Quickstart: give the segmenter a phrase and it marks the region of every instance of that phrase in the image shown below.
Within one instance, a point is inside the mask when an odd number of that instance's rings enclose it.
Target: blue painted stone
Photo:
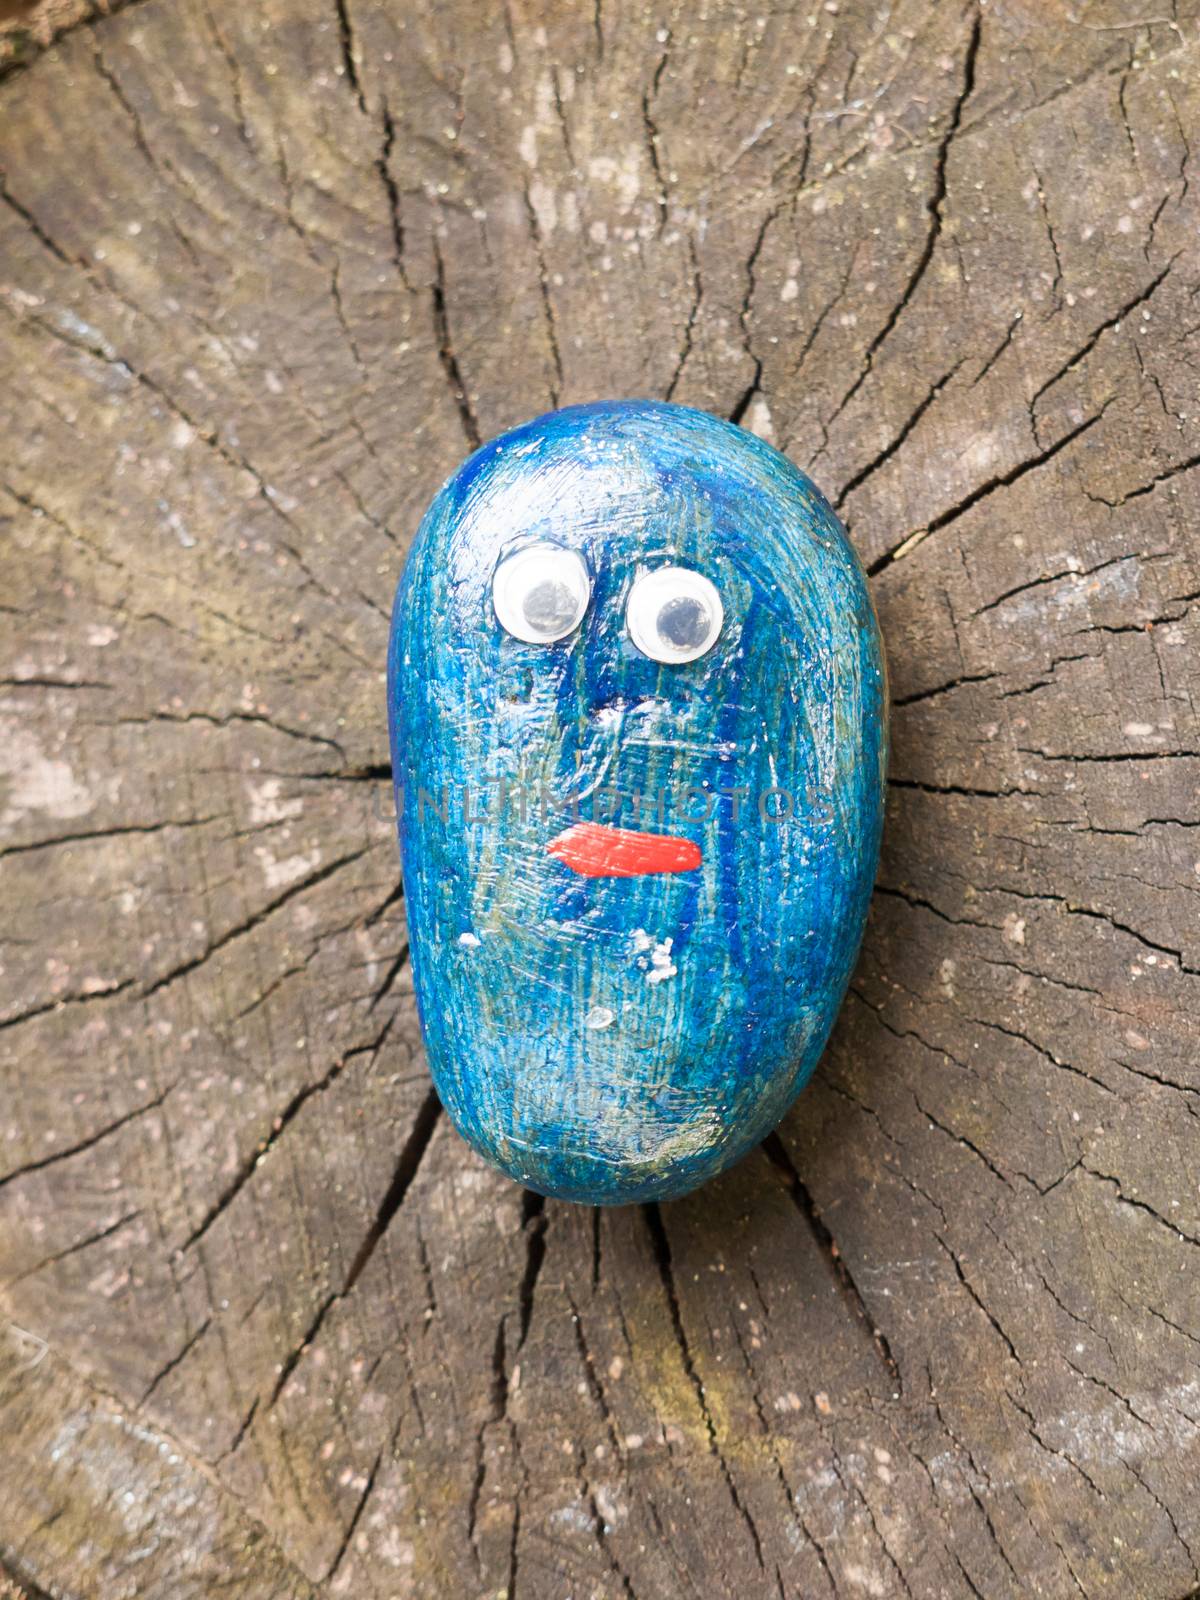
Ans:
[[[542,417],[484,445],[447,481],[424,518],[397,593],[389,654],[388,703],[415,987],[432,1078],[456,1127],[475,1149],[518,1181],[546,1194],[598,1204],[678,1196],[731,1164],[771,1130],[811,1074],[839,1008],[861,937],[878,856],[886,750],[886,700],[880,636],[863,573],[834,513],[812,483],[775,450],[738,427],[688,408],[641,401],[574,406]],[[498,563],[518,550],[548,543],[582,555],[592,587],[581,625],[559,643],[524,643],[499,625],[491,586]],[[693,662],[666,665],[640,652],[629,635],[625,606],[636,576],[664,566],[685,567],[712,580],[725,612],[716,645]],[[593,823],[601,859],[633,861],[633,876],[587,876]],[[676,869],[639,872],[638,862],[661,857]],[[668,842],[626,841],[614,828]]]

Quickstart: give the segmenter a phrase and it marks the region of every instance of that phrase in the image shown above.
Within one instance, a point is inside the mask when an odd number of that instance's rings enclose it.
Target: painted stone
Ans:
[[[519,1182],[545,1194],[601,1204],[678,1196],[731,1164],[771,1130],[810,1075],[836,1016],[858,948],[878,860],[886,750],[886,700],[881,641],[863,573],[835,515],[812,483],[775,450],[742,429],[692,409],[649,402],[614,402],[567,408],[517,428],[476,451],[444,485],[424,518],[397,593],[389,655],[388,701],[414,980],[430,1070],[447,1111],[469,1144]]]

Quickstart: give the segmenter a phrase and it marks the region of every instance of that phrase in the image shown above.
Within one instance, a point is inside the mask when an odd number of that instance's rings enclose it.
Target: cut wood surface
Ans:
[[[59,36],[73,27],[98,15],[108,15],[133,0],[0,0],[0,76],[20,66]]]
[[[1200,1584],[1200,730],[1200,261],[1200,22],[1191,4],[916,3],[465,5],[456,0],[146,0],[74,28],[0,84],[0,427],[3,433],[0,737],[0,1573],[30,1597],[338,1596],[550,1600],[1091,1597],[1178,1600]],[[775,442],[834,499],[870,572],[890,657],[894,753],[882,868],[862,957],[824,1063],[780,1131],[736,1170],[684,1202],[601,1212],[540,1200],[485,1168],[454,1135],[431,1092],[414,1015],[390,797],[382,681],[390,600],[407,545],[430,494],[473,444],[555,404],[624,394],[667,397],[730,416]]]

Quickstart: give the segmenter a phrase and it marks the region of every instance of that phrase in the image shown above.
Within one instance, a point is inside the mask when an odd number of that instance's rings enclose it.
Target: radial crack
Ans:
[[[914,531],[868,566],[868,575],[874,577],[894,562],[904,557],[931,535],[963,515],[981,501],[999,489],[1011,486],[1029,473],[1046,464],[1102,419],[1112,401],[1111,395],[1097,412],[1066,432],[1052,445],[1021,461],[1004,473],[993,476],[930,521],[925,528]]]
[[[434,332],[439,356],[459,417],[463,432],[471,449],[478,449],[482,441],[481,435],[450,335],[446,302],[446,278],[444,261],[436,234],[432,242],[435,266],[435,276],[431,291]]]
[[[704,1385],[696,1369],[683,1321],[674,1276],[671,1251],[658,1202],[651,1202],[643,1206],[643,1213],[654,1250],[674,1332],[685,1373],[693,1390],[707,1437],[708,1448],[719,1464],[732,1504],[747,1527],[760,1569],[765,1571],[761,1540],[754,1522],[740,1496],[718,1441],[716,1426],[705,1395]]]
[[[320,1079],[303,1087],[294,1094],[282,1111],[272,1121],[270,1132],[258,1141],[253,1150],[218,1196],[180,1247],[180,1254],[187,1252],[205,1236],[215,1222],[232,1203],[254,1173],[270,1153],[284,1132],[308,1100],[328,1089],[339,1077],[351,1060],[362,1054],[375,1055],[386,1039],[395,1017],[389,1019],[376,1040],[369,1044],[352,1049],[336,1061]]]
[[[917,290],[931,262],[944,222],[944,210],[947,193],[947,165],[950,146],[960,127],[963,110],[974,88],[976,63],[982,30],[982,14],[976,9],[964,56],[961,87],[935,155],[932,191],[926,205],[929,220],[923,247],[895,304],[882,326],[867,347],[859,374],[825,424],[829,427],[844,410],[872,371],[875,357],[892,332]]]
[[[268,1410],[275,1405],[304,1353],[314,1341],[330,1311],[351,1292],[401,1206],[430,1142],[441,1111],[441,1105],[436,1092],[431,1087],[419,1108],[388,1187],[379,1204],[375,1216],[352,1261],[341,1288],[324,1297],[299,1343],[283,1362],[268,1402]]]
[[[339,30],[339,38],[344,72],[355,97],[360,110],[365,114],[367,110],[365,99],[359,76],[355,55],[355,42],[349,0],[334,0]]]
[[[852,1310],[857,1324],[868,1331],[872,1345],[894,1388],[896,1399],[903,1391],[902,1377],[885,1335],[875,1323],[830,1231],[822,1218],[808,1189],[800,1177],[777,1130],[763,1141],[762,1150],[786,1180],[789,1194],[804,1219],[833,1275]]]
[[[0,1177],[0,1189],[15,1180],[63,1161],[92,1148],[141,1116],[160,1107],[176,1087],[177,1083],[172,1083],[151,1099],[127,1112],[90,1135],[67,1147],[58,1149],[45,1156],[23,1164]]]

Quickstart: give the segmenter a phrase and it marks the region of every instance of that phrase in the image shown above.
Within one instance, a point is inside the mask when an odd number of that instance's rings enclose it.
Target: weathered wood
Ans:
[[[0,1356],[0,1567],[36,1595],[675,1596],[1182,1596],[1200,1582],[1200,1189],[1197,1185],[1200,839],[1197,192],[1200,27],[1193,9],[1005,4],[553,7],[151,0],[75,31],[3,84],[5,197],[0,207],[4,562],[0,1275],[10,1331]],[[685,1203],[601,1214],[536,1200],[480,1166],[439,1118],[419,1051],[389,810],[382,686],[388,603],[406,543],[427,497],[472,443],[555,403],[613,394],[662,394],[736,417],[775,440],[834,496],[870,569],[891,657],[895,744],[884,865],[860,968],[818,1079],[764,1150]]]
[[[110,15],[132,0],[0,0],[0,76],[25,64],[55,39],[74,27],[99,15]]]

